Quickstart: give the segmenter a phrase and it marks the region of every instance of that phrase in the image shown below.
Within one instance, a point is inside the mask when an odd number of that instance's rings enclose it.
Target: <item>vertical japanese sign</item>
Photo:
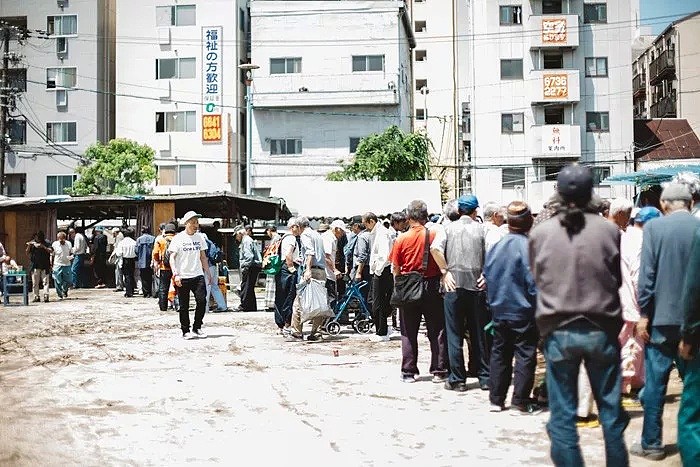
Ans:
[[[542,148],[543,154],[553,155],[560,154],[567,154],[571,152],[571,143],[570,126],[566,125],[544,125],[542,128]]]
[[[223,102],[222,79],[223,64],[222,57],[222,26],[202,27],[202,104],[202,142],[222,142],[222,107]]]
[[[568,98],[568,76],[565,74],[543,74],[543,93],[544,99],[554,99],[559,100]]]
[[[542,44],[548,45],[567,44],[567,23],[566,18],[547,18],[542,20],[542,25],[541,29],[542,33]]]

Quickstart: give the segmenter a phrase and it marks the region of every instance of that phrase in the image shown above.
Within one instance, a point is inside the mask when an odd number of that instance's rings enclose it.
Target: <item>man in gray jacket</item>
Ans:
[[[645,385],[641,399],[644,410],[644,419],[640,444],[635,442],[630,451],[633,455],[661,461],[666,455],[662,439],[662,419],[668,380],[674,361],[678,361],[678,346],[681,339],[680,330],[683,319],[680,288],[685,277],[694,234],[700,226],[700,220],[689,213],[692,206],[692,195],[686,186],[673,182],[662,191],[661,206],[666,216],[649,221],[644,228],[638,287],[638,301],[641,317],[637,325],[637,333],[645,342]]]
[[[253,311],[257,311],[257,303],[254,288],[260,272],[262,263],[261,255],[254,241],[249,235],[246,229],[242,228],[236,234],[236,240],[240,242],[239,249],[239,264],[241,272],[241,284],[240,297],[241,301],[237,311],[242,311],[246,312]]]

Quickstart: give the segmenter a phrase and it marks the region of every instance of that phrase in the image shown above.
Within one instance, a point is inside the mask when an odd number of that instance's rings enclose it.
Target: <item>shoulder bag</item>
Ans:
[[[394,288],[390,302],[392,306],[401,307],[418,302],[423,297],[423,272],[427,269],[429,250],[429,232],[426,227],[425,236],[425,241],[422,265],[420,271],[413,271],[395,276],[394,281]]]

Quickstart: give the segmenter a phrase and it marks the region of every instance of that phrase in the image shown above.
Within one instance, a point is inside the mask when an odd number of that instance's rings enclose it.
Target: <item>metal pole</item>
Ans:
[[[253,110],[252,101],[253,94],[252,85],[252,71],[248,71],[249,74],[247,82],[246,105],[247,122],[246,129],[246,194],[252,194],[252,188],[251,184],[252,176],[252,163],[251,165],[252,157],[252,108]]]
[[[9,48],[10,30],[6,25],[2,30],[3,50],[2,63],[3,65],[0,71],[0,194],[5,194],[5,165],[6,147],[7,143],[6,139],[7,125],[7,107],[9,103],[7,88],[9,87],[7,81],[7,71],[9,67]]]

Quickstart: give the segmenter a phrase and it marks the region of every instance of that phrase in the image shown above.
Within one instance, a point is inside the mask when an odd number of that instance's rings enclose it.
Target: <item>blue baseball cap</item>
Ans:
[[[467,195],[463,195],[458,198],[457,202],[459,210],[463,212],[475,209],[479,207],[479,203],[477,197],[471,194]]]
[[[634,219],[636,223],[643,224],[653,219],[661,216],[661,212],[656,207],[648,206],[641,209],[637,214]]]

